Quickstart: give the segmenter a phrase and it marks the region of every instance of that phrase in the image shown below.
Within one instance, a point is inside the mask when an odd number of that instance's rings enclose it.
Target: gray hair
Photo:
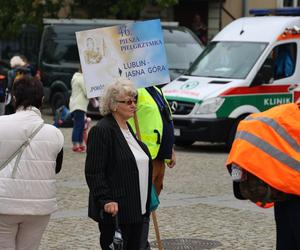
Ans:
[[[117,99],[120,95],[124,95],[132,97],[134,97],[138,94],[132,82],[126,79],[119,78],[115,83],[107,85],[104,90],[103,94],[100,98],[100,104],[99,109],[102,116],[104,116],[112,113],[112,112],[116,107],[117,103]]]
[[[13,68],[20,66],[18,67],[22,67],[26,65],[26,61],[25,63],[21,56],[13,56],[10,61],[10,65],[12,69]]]

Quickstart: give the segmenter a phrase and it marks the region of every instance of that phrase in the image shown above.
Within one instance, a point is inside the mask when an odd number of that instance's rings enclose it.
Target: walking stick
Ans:
[[[153,224],[154,226],[156,236],[156,240],[158,247],[159,250],[163,250],[162,245],[160,237],[159,229],[157,220],[156,213],[154,210],[153,212],[151,212]],[[141,135],[139,127],[138,120],[136,113],[135,111],[134,113],[134,122],[137,136],[140,141],[141,139]]]

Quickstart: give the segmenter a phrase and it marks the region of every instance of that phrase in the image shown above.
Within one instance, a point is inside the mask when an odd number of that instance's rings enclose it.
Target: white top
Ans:
[[[88,102],[89,104],[89,99],[87,98],[87,94],[82,73],[76,72],[73,76],[71,82],[72,89],[71,94],[69,105],[70,112],[72,112],[76,110],[81,110],[85,112],[87,112]]]
[[[147,155],[140,146],[135,139],[128,129],[124,129],[120,128],[135,158],[137,165],[139,173],[139,182],[140,192],[141,204],[142,214],[146,214],[146,206],[148,190],[149,165],[149,159]]]

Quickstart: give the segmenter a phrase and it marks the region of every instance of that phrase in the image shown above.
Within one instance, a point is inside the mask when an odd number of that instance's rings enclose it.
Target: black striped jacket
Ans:
[[[100,120],[97,125],[90,130],[88,138],[87,153],[85,168],[85,174],[87,183],[90,191],[89,198],[89,216],[97,222],[106,223],[113,223],[111,216],[103,211],[103,207],[107,202],[114,201],[118,202],[119,208],[119,222],[123,224],[141,222],[142,220],[139,183],[139,174],[135,158],[122,132],[112,115],[108,115]],[[148,196],[146,209],[149,216],[149,206],[151,190],[152,176],[152,166],[150,154],[145,144],[138,140],[137,141],[141,147],[149,157],[149,165]],[[132,130],[129,131],[133,134]]]

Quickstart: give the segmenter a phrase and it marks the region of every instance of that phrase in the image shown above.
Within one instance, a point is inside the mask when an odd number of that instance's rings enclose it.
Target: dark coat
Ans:
[[[108,115],[100,120],[97,125],[92,128],[89,133],[87,147],[87,155],[85,167],[85,172],[86,180],[90,190],[89,199],[89,217],[100,223],[113,223],[111,215],[104,212],[103,208],[106,203],[113,201],[118,202],[119,214],[118,212],[119,222],[123,224],[142,222],[139,180],[139,174],[135,158],[122,132],[112,115]],[[137,140],[141,147],[149,157],[149,164],[148,195],[146,209],[149,216],[149,209],[152,178],[152,166],[150,154],[145,144]],[[131,129],[130,131],[136,138]]]

